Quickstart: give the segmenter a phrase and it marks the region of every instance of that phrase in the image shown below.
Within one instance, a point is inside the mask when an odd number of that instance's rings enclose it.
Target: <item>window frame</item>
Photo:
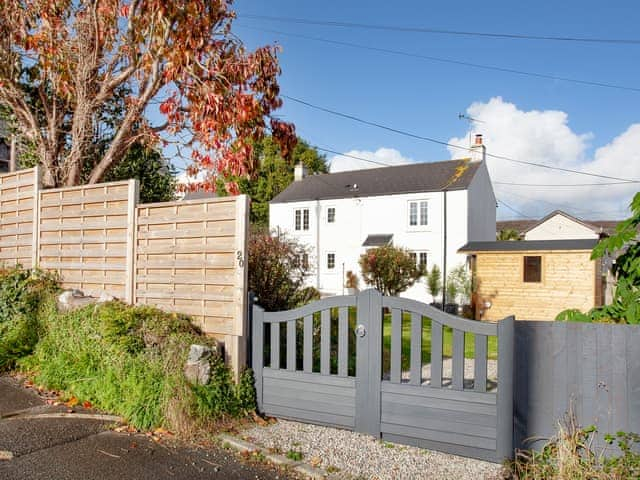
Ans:
[[[409,229],[423,229],[429,227],[429,199],[416,199],[407,201],[408,206],[407,211],[407,220]],[[415,220],[415,224],[411,222]],[[415,211],[411,210],[415,209]]]
[[[523,255],[522,260],[523,271],[522,278],[523,283],[542,283],[543,279],[543,259],[542,255]],[[538,259],[537,272],[529,272],[528,268],[534,268],[527,264],[528,259]],[[531,275],[534,273],[538,273],[534,277],[538,279],[532,279]]]
[[[309,208],[304,208],[303,207],[294,209],[294,231],[310,231],[310,223]]]
[[[336,222],[336,207],[334,206],[328,206],[327,209],[327,223],[330,224],[335,224]]]
[[[336,262],[336,256],[335,252],[327,252],[326,259],[326,266],[327,270],[335,270]],[[332,265],[331,267],[331,262],[330,260],[332,257]]]

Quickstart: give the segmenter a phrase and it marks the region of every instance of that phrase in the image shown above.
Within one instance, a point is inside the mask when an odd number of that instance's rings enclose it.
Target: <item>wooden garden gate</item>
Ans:
[[[366,290],[355,296],[330,297],[296,309],[282,312],[266,312],[255,304],[252,313],[252,362],[256,380],[258,407],[262,413],[271,416],[349,429],[391,441],[497,462],[512,456],[513,416],[512,398],[513,378],[513,317],[494,323],[485,323],[452,316],[423,303],[401,298],[382,296],[377,290]],[[497,350],[497,360],[488,358]]]

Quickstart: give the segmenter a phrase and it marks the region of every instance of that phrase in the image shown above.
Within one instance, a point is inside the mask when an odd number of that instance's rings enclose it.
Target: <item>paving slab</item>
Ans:
[[[0,376],[0,417],[4,415],[15,411],[27,409],[43,405],[45,404],[44,400],[33,390],[24,388],[18,380],[8,376]]]
[[[280,471],[244,463],[234,455],[221,450],[204,450],[185,447],[176,448],[159,444],[142,435],[131,435],[113,432],[104,432],[69,443],[58,445],[48,449],[41,450],[0,463],[0,480],[34,480],[41,479],[74,480],[78,479],[93,480],[152,480],[165,479],[188,480],[213,479],[236,480],[273,480],[289,478]]]

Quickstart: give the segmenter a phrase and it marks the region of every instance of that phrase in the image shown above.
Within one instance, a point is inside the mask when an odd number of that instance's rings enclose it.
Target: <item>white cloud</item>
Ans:
[[[330,158],[330,172],[334,173],[338,172],[381,167],[385,165],[400,165],[414,162],[412,159],[404,157],[399,151],[391,148],[380,148],[374,152],[369,151],[353,150],[346,152],[345,155],[337,155]],[[366,159],[361,161],[359,158]]]
[[[467,110],[469,117],[479,120],[466,134],[482,133],[488,153],[531,162],[621,178],[640,179],[640,124],[634,124],[609,143],[589,154],[590,142],[595,138],[592,133],[576,133],[569,127],[567,113],[555,110],[520,110],[515,104],[504,101],[501,97],[495,97],[485,103],[479,102],[473,103]],[[494,184],[497,198],[529,216],[541,216],[555,209],[563,209],[569,213],[585,219],[619,218],[626,216],[627,208],[634,193],[640,189],[639,184],[578,187],[530,187]],[[519,164],[489,157],[488,166],[493,182],[501,182],[539,184],[564,184],[614,182],[609,180]],[[465,148],[469,146],[469,135],[449,139],[449,143]],[[453,159],[469,156],[468,151],[458,148],[448,147]],[[518,216],[502,205],[498,210],[499,219]]]

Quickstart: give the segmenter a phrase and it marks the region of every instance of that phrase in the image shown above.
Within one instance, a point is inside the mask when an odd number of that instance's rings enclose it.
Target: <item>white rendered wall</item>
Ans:
[[[598,239],[598,234],[591,229],[561,214],[557,214],[535,227],[526,233],[524,239],[527,240],[551,240],[574,239]]]

